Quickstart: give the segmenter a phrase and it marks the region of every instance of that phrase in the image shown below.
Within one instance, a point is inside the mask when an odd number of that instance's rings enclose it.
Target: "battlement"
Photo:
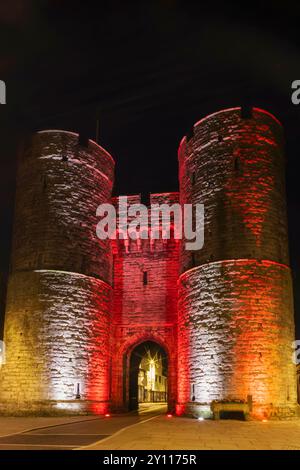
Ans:
[[[136,219],[136,215],[130,215],[129,210],[134,208],[135,205],[143,205],[147,210],[147,215],[140,227],[138,232],[134,231],[138,238],[133,239],[130,234],[130,226],[125,239],[120,236],[120,230],[117,231],[117,239],[112,241],[113,251],[114,253],[118,252],[126,254],[149,251],[150,252],[174,249],[174,241],[178,246],[179,240],[174,240],[174,215],[172,211],[168,211],[161,210],[163,205],[168,205],[171,210],[173,204],[179,204],[179,192],[173,192],[171,193],[151,193],[149,196],[149,201],[148,205],[143,204],[143,199],[141,194],[125,196],[121,196],[112,198],[112,202],[116,208],[118,220],[126,214],[129,226]],[[167,225],[170,221],[170,231],[169,233]],[[138,207],[136,207],[138,215],[139,214]],[[123,205],[126,201],[126,207]]]
[[[112,198],[112,202],[116,207],[119,202],[120,198],[127,197],[128,204],[143,204],[149,207],[153,204],[172,204],[179,203],[179,192],[167,192],[163,193],[149,193],[148,203],[144,204],[143,199],[142,194],[118,196]]]

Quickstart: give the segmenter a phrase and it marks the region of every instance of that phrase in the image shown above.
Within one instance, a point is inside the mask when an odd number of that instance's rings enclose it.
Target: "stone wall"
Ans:
[[[180,192],[181,203],[202,203],[205,207],[204,249],[197,251],[185,251],[183,246],[181,257],[181,272],[203,263],[227,259],[247,258],[268,259],[288,264],[288,247],[285,190],[283,146],[283,132],[280,124],[268,113],[253,109],[253,119],[240,119],[240,108],[225,110],[203,119],[193,127],[193,136],[189,139],[183,138],[178,151]]]
[[[20,161],[18,171],[14,230],[11,271],[37,269],[60,269],[89,275],[111,283],[111,271],[110,244],[108,240],[99,240],[96,235],[96,210],[99,204],[109,202],[113,183],[114,162],[108,153],[91,140],[86,148],[78,144],[78,135],[62,131],[45,131],[35,134],[25,148]]]
[[[12,409],[14,413],[42,413],[83,412],[87,411],[102,412],[108,408],[109,394],[109,342],[111,314],[111,286],[97,279],[79,274],[59,271],[41,270],[42,271],[19,272],[12,275],[9,282],[6,315],[5,339],[7,354],[7,362],[1,372],[0,394],[1,398],[1,411]],[[78,383],[81,399],[76,400]]]
[[[271,416],[294,413],[297,400],[295,382],[295,367],[292,361],[292,343],[294,336],[292,285],[290,271],[286,266],[268,261],[244,260],[233,260],[205,264],[186,272],[180,277],[179,304],[178,346],[179,354],[178,375],[179,379],[178,400],[180,404],[191,403],[193,394],[195,405],[208,405],[214,400],[238,399],[247,401],[247,396],[251,394],[253,402],[253,413],[258,417],[263,417],[265,411]]]
[[[296,368],[297,378],[297,395],[298,403],[300,406],[300,364],[298,364]]]

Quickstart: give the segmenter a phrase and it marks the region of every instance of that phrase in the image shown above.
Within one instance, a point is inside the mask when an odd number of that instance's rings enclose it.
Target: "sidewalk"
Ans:
[[[95,416],[74,416],[70,417],[0,417],[0,437],[8,435],[22,432],[38,428],[45,427],[54,426],[58,425],[84,421],[88,420],[92,420],[96,418]]]
[[[229,420],[211,421],[198,421],[192,419],[161,416],[124,429],[114,435],[85,448],[89,450],[152,450],[219,450],[223,449],[242,450],[262,450],[266,449],[275,450],[279,449],[286,450],[300,450],[300,420],[294,421],[270,421],[265,423],[252,421],[246,422]]]
[[[146,413],[142,418],[142,422],[128,425],[130,420],[125,420],[123,416],[112,416],[107,422],[92,416],[62,417],[0,417],[0,436],[5,436],[38,428],[97,420],[101,426],[105,425],[105,432],[93,430],[95,423],[79,425],[76,434],[80,435],[88,433],[99,434],[113,434],[96,443],[80,448],[88,450],[137,450],[141,449],[148,450],[217,450],[221,449],[244,450],[261,450],[266,449],[277,450],[300,450],[300,420],[294,421],[270,421],[265,423],[254,421],[246,422],[229,420],[211,421],[201,421],[185,418],[168,417],[164,415],[148,417]],[[67,428],[64,433],[60,428],[59,434],[63,445],[65,434],[70,432]],[[55,429],[50,433],[45,431],[46,435],[55,435]],[[121,426],[126,426],[127,421],[127,426],[120,430]]]

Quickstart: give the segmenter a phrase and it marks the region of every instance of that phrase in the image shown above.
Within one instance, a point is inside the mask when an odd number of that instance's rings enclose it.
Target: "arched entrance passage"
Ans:
[[[145,341],[134,348],[131,353],[129,361],[129,410],[137,410],[140,403],[166,403],[168,400],[168,360],[166,351],[157,343],[153,341]]]

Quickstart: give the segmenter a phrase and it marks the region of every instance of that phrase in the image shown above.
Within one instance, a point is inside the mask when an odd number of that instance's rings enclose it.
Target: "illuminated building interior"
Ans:
[[[167,402],[167,359],[162,349],[154,343],[148,342],[142,344],[145,353],[141,357],[138,372],[138,403],[162,403]],[[131,354],[139,354],[136,350]],[[132,370],[131,375],[137,371]]]

